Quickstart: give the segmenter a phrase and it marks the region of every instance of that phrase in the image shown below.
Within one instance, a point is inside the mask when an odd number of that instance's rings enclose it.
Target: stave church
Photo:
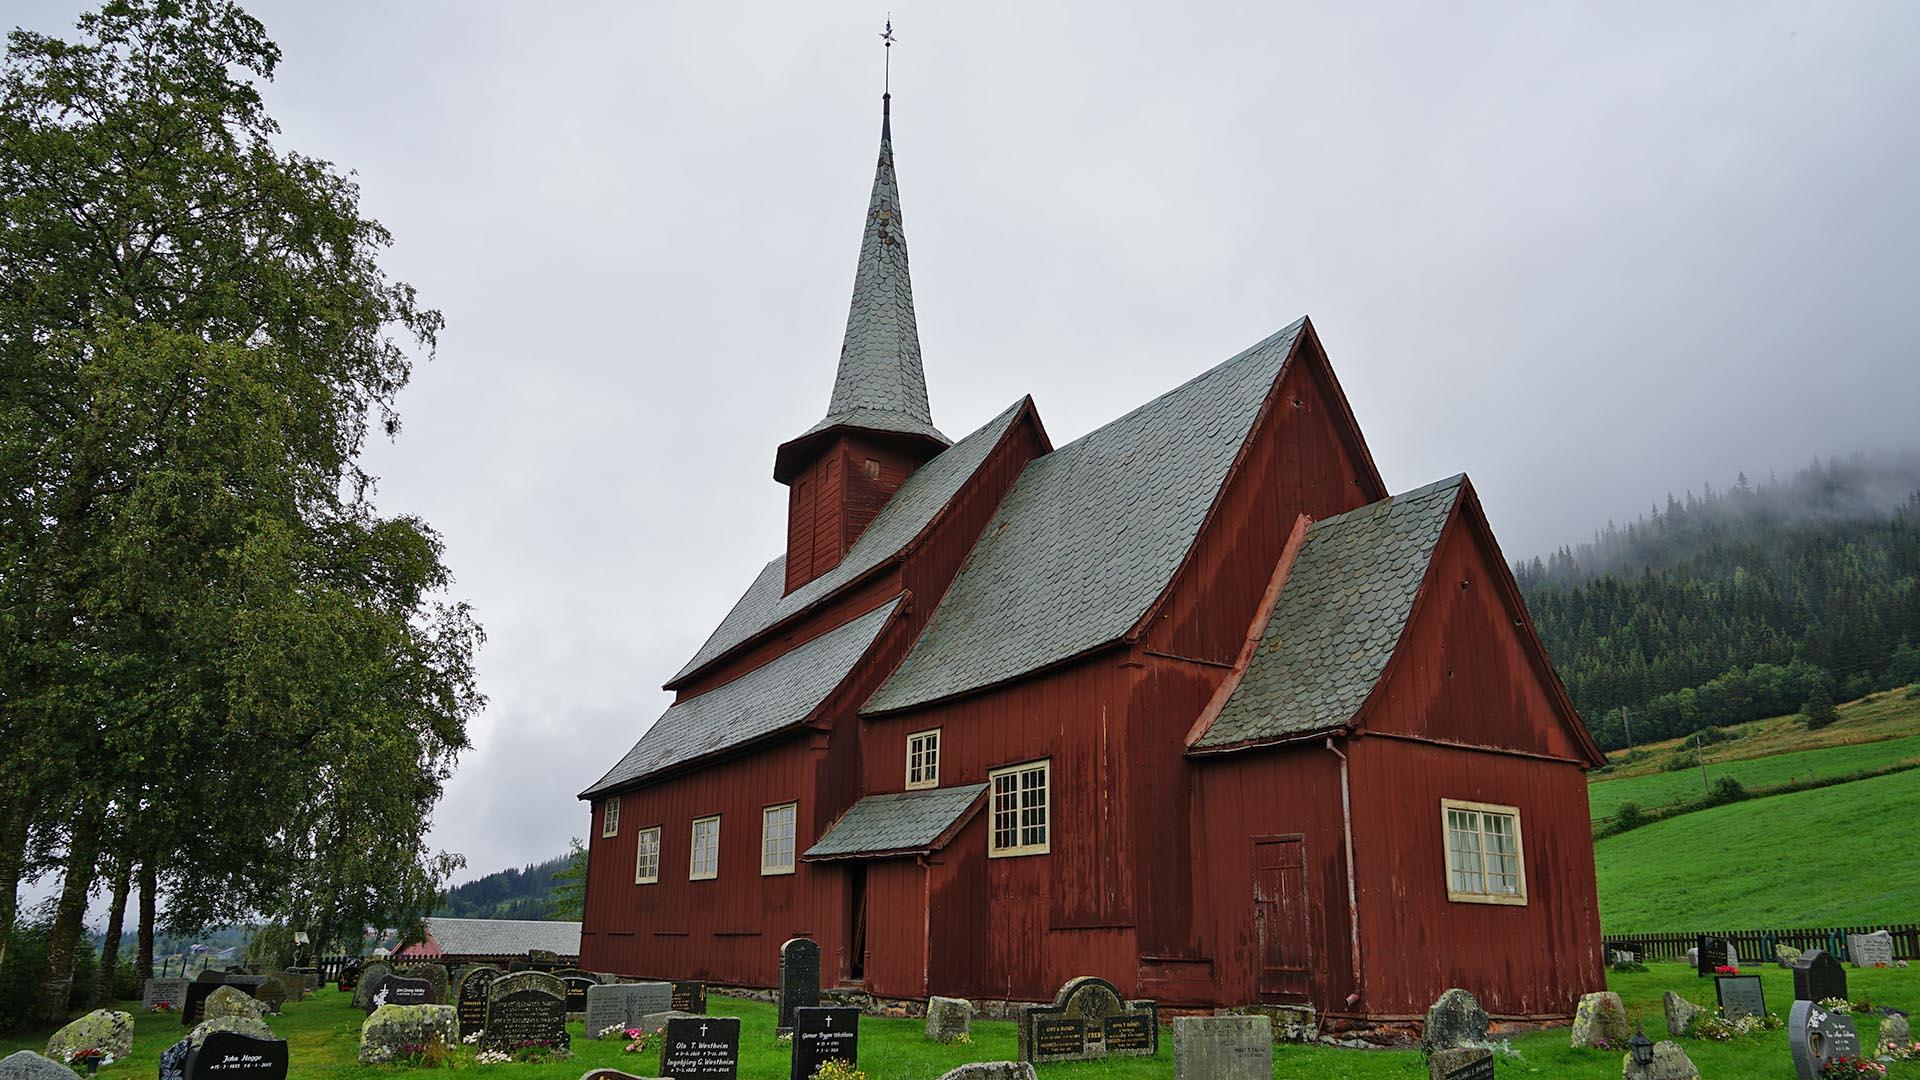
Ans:
[[[1468,988],[1497,1020],[1550,1023],[1604,983],[1585,771],[1604,762],[1546,657],[1468,478],[1458,474],[1397,495],[1386,490],[1312,323],[1303,317],[1087,435],[1056,447],[1030,397],[955,439],[936,425],[925,385],[887,100],[841,355],[824,416],[774,449],[772,479],[787,488],[787,534],[705,642],[665,684],[676,699],[580,797],[592,808],[581,964],[598,972],[774,987],[782,942],[804,936],[820,944],[823,983],[890,1000],[954,995],[985,1003],[1047,1001],[1068,978],[1093,974],[1166,1008],[1309,1007],[1323,1031],[1414,1021],[1445,988]]]

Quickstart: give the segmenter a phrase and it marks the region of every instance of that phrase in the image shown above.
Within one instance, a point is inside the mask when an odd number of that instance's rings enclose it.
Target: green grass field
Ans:
[[[1874,693],[1838,706],[1839,721],[1825,728],[1810,732],[1799,715],[1789,714],[1725,728],[1736,738],[1708,746],[1709,763],[1758,758],[1828,747],[1873,742],[1920,734],[1920,699],[1906,697],[1911,687]],[[1615,763],[1592,777],[1596,784],[1662,772],[1663,765],[1686,739],[1674,739],[1638,746],[1639,759],[1628,763],[1629,751],[1614,751],[1608,756]]]
[[[1914,920],[1920,889],[1920,859],[1915,856],[1915,827],[1920,821],[1920,779],[1908,772],[1802,792],[1742,802],[1686,814],[1595,842],[1603,927],[1610,933],[1809,926]]]
[[[1743,760],[1717,761],[1713,753],[1719,746],[1708,746],[1708,775],[1714,782],[1724,776],[1732,776],[1750,790],[1778,785],[1813,776],[1831,776],[1881,768],[1901,762],[1920,761],[1920,734],[1901,738],[1833,746]],[[1612,816],[1621,804],[1632,802],[1647,810],[1699,798],[1703,795],[1701,770],[1694,768],[1679,771],[1654,773],[1590,784],[1590,809],[1595,821]]]
[[[291,1076],[303,1080],[396,1080],[417,1071],[401,1066],[360,1067],[354,1062],[361,1016],[347,996],[327,988],[271,1020],[273,1028],[290,1043]],[[970,1060],[1009,1060],[1014,1054],[1013,1026],[1003,1022],[976,1022],[972,1046],[936,1046],[922,1040],[920,1021],[862,1018],[860,1063],[871,1080],[932,1080],[951,1067]],[[1409,1051],[1366,1051],[1286,1045],[1276,1048],[1274,1078],[1292,1080],[1421,1080],[1428,1075],[1419,1054]],[[1501,1057],[1497,1067],[1499,1076],[1613,1080],[1621,1074],[1621,1053],[1570,1049],[1565,1028],[1524,1034],[1511,1040],[1520,1057]],[[477,1066],[463,1052],[454,1067],[503,1080],[576,1080],[592,1068],[613,1068],[644,1076],[655,1075],[659,1053],[626,1054],[618,1041],[586,1041],[575,1024],[573,1059],[562,1062]],[[1686,1039],[1684,1045],[1704,1076],[1718,1080],[1791,1080],[1794,1074],[1783,1029],[1725,1044]],[[1713,999],[1712,985],[1679,964],[1657,964],[1651,972],[1612,976],[1611,984],[1651,1036],[1662,1037],[1661,993],[1671,988],[1704,1005]],[[713,1013],[743,1017],[742,1080],[787,1080],[789,1052],[773,1039],[774,1011],[769,1005],[716,996],[709,999]],[[137,1015],[134,1053],[100,1073],[109,1080],[151,1078],[160,1052],[184,1033],[176,1015]],[[1172,1077],[1172,1033],[1163,1027],[1159,1057],[1041,1066],[1040,1075],[1059,1078]],[[1850,970],[1852,997],[1920,1011],[1920,970]],[[1770,1009],[1784,1017],[1791,1000],[1791,973],[1771,966],[1760,969]],[[46,1032],[0,1039],[0,1056],[18,1049],[43,1049]],[[1877,1018],[1856,1017],[1864,1044],[1876,1043]],[[1920,1065],[1893,1065],[1891,1080],[1920,1080]]]

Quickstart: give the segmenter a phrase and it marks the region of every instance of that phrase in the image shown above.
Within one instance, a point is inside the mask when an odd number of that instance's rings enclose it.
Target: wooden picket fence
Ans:
[[[1892,936],[1895,960],[1920,960],[1920,924],[1906,923],[1839,927],[1753,930],[1703,930],[1699,932],[1603,935],[1603,942],[1609,954],[1616,949],[1639,946],[1647,960],[1683,960],[1688,950],[1696,947],[1701,934],[1724,938],[1731,942],[1742,963],[1773,963],[1776,945],[1785,945],[1796,950],[1823,949],[1842,961],[1848,961],[1847,935],[1888,930]]]

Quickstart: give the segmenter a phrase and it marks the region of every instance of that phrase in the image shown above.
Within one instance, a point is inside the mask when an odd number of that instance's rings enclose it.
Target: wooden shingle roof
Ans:
[[[1189,551],[1271,389],[1306,324],[1304,318],[1226,362],[1134,411],[1028,464],[995,515],[909,655],[864,707],[866,713],[900,710],[990,686],[1118,640],[1130,632],[1164,590]]]

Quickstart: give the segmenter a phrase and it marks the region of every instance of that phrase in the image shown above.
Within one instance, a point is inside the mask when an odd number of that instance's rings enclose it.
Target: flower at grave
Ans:
[[[150,1012],[167,1013],[173,1012],[175,1007],[173,1002],[165,1000],[161,1000],[156,1002],[149,1010]]]
[[[1819,1007],[1830,1013],[1841,1014],[1849,1014],[1853,1012],[1853,1005],[1844,998],[1832,997],[1818,1001]]]
[[[1877,1056],[1883,1060],[1902,1061],[1920,1061],[1920,1041],[1905,1043],[1887,1041],[1881,1043],[1878,1049]]]
[[[777,1034],[776,1041],[785,1044],[791,1044],[794,1038],[793,1033],[791,1031]]]
[[[1876,1080],[1887,1075],[1887,1067],[1878,1063],[1855,1057],[1839,1057],[1827,1061],[1822,1068],[1820,1075],[1824,1080]]]
[[[460,1041],[467,1045],[477,1045],[481,1038],[483,1032],[474,1031]]]
[[[839,1059],[833,1059],[824,1063],[813,1073],[812,1080],[867,1080],[867,1074],[846,1061]]]
[[[612,1024],[600,1030],[595,1037],[601,1039],[609,1038],[619,1034],[624,1034],[625,1028],[620,1024]]]
[[[478,1052],[475,1057],[476,1064],[483,1065],[505,1064],[513,1060],[511,1055],[503,1051],[491,1050]]]
[[[625,1052],[632,1053],[642,1053],[646,1048],[648,1037],[647,1033],[642,1029],[636,1028],[626,1028],[623,1033],[628,1042],[625,1047]]]
[[[1731,965],[1717,965],[1714,970],[1716,975],[1739,975],[1739,969],[1735,966]]]

